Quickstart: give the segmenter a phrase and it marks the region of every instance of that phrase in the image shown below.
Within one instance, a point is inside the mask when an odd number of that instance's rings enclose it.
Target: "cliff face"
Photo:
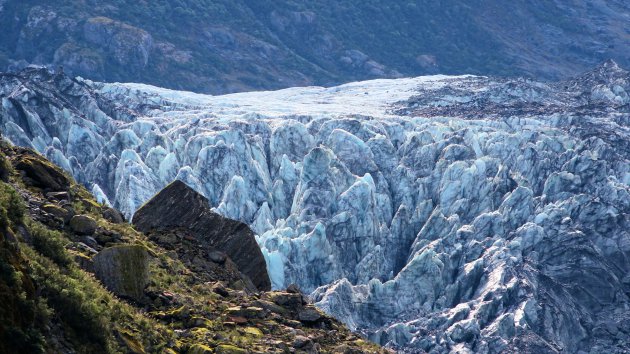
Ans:
[[[238,253],[250,251],[247,247],[223,249],[226,243],[214,244],[214,252],[205,252],[206,246],[187,239],[190,235],[152,234],[148,237],[124,222],[114,210],[96,202],[90,194],[70,177],[32,150],[14,147],[0,140],[0,307],[0,353],[208,353],[295,352],[386,353],[377,347],[352,334],[340,323],[320,312],[294,286],[286,291],[260,292],[230,258],[258,261],[259,288],[270,287],[260,249],[254,254]],[[208,229],[211,240],[237,240],[245,245],[256,244],[246,225],[225,229]],[[186,219],[199,227],[233,224],[219,215],[202,213]],[[162,215],[154,208],[151,215],[162,222],[173,215]],[[144,224],[151,223],[148,213],[143,213]],[[213,222],[204,224],[203,219],[209,217]]]
[[[216,94],[257,89],[274,89],[294,86],[329,85],[358,80],[440,73],[448,74],[523,75],[544,79],[565,78],[588,69],[604,59],[612,58],[624,65],[630,65],[625,26],[630,9],[626,1],[586,1],[582,0],[534,2],[476,1],[453,0],[443,3],[428,0],[403,2],[373,1],[368,5],[358,0],[279,1],[275,0],[159,0],[148,2],[59,0],[53,4],[44,0],[5,0],[0,3],[0,21],[3,25],[3,35],[0,39],[0,70],[23,67],[28,64],[63,66],[68,73],[99,81],[142,82],[177,89]]]

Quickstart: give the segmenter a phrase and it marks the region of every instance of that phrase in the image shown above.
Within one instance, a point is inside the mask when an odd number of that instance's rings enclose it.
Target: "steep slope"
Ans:
[[[144,82],[165,87],[211,93],[220,93],[310,85],[328,85],[368,78],[407,76],[432,73],[461,74],[526,75],[544,79],[565,78],[587,69],[610,57],[629,66],[627,18],[630,8],[626,1],[547,0],[534,2],[528,1],[398,1],[318,0],[314,1],[228,0],[89,1],[2,0],[0,4],[0,21],[3,25],[3,35],[0,39],[0,70],[32,64],[62,66],[71,74],[102,81]]]
[[[288,352],[305,353],[331,352],[346,353],[385,353],[385,351],[351,333],[338,322],[320,313],[294,286],[286,291],[259,292],[251,288],[229,257],[215,248],[212,256],[205,256],[200,243],[174,240],[157,244],[122,221],[111,208],[98,204],[87,191],[43,158],[30,150],[10,146],[0,140],[0,292],[0,353],[174,353],[207,354],[282,353]],[[63,181],[64,185],[45,183],[52,180]],[[188,264],[187,259],[194,259],[194,264]]]
[[[470,76],[439,76],[360,82],[329,88],[312,87],[219,96],[208,96],[135,84],[102,84],[35,69],[0,77],[4,134],[15,143],[34,147],[88,185],[99,200],[113,204],[128,216],[163,187],[177,178],[205,196],[218,213],[249,224],[256,233],[275,289],[295,283],[311,294],[319,306],[377,342],[415,352],[420,350],[437,352],[568,351],[623,352],[628,334],[630,216],[629,109],[630,74],[609,61],[592,71],[571,80],[554,83]]]

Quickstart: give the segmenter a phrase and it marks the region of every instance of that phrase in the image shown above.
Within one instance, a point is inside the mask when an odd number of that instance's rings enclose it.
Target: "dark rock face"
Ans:
[[[190,235],[207,247],[225,252],[236,264],[241,272],[250,278],[256,287],[260,290],[270,290],[271,286],[263,255],[250,228],[244,223],[226,218],[216,213],[211,210],[207,199],[180,181],[174,181],[150,200],[135,213],[132,222],[139,231],[148,232],[155,230],[186,229],[190,231]]]

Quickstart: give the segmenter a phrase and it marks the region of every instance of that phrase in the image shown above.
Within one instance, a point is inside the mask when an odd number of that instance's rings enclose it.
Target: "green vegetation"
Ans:
[[[4,319],[0,325],[0,352],[17,352],[40,353],[60,351],[51,340],[55,331],[62,331],[65,338],[78,353],[122,353],[129,344],[135,343],[140,347],[144,347],[139,337],[157,351],[166,346],[170,333],[153,320],[142,315],[140,311],[116,298],[93,277],[78,267],[66,247],[71,241],[68,236],[26,216],[23,199],[11,184],[0,182],[0,318]],[[23,229],[28,235],[31,243],[10,241],[15,237],[12,230]],[[74,184],[73,188],[82,190],[76,194],[90,195],[81,187]],[[4,154],[0,154],[1,161],[7,161]],[[93,206],[93,202],[86,205]]]
[[[24,215],[24,206],[21,198],[14,189],[7,184],[0,182],[0,229],[4,229],[21,222]]]
[[[299,309],[285,309],[272,303],[274,294],[251,295],[244,292],[242,286],[232,289],[216,279],[227,276],[221,272],[236,271],[216,266],[208,271],[196,269],[181,260],[175,250],[166,250],[127,223],[113,224],[102,217],[105,207],[96,203],[87,190],[70,179],[62,186],[75,213],[81,213],[95,220],[99,227],[93,236],[100,239],[109,235],[111,239],[95,246],[99,251],[82,244],[86,236],[73,233],[72,228],[63,222],[63,214],[55,212],[69,205],[41,192],[50,186],[34,186],[31,178],[23,178],[21,173],[9,173],[8,183],[0,182],[0,319],[0,353],[40,353],[63,352],[90,353],[214,353],[286,352],[294,340],[296,333],[283,323],[292,323],[312,338],[321,338],[322,351],[331,353],[337,344],[349,345],[363,353],[383,352],[373,344],[356,342],[358,338],[330,318],[320,324],[330,328],[311,327],[296,320]],[[133,271],[146,267],[147,252],[150,284],[131,298],[123,299],[124,293],[114,288],[109,292],[98,279],[97,264],[101,258],[92,256],[96,251],[103,257],[122,249],[127,250],[122,268],[117,275],[132,282],[129,286],[144,286],[146,279],[137,282],[133,281],[140,274]],[[60,170],[35,153],[0,144],[0,157],[4,158],[10,171],[13,165],[20,172],[32,166],[24,161],[37,162],[42,176],[55,176]],[[260,300],[279,311],[280,315],[267,312],[257,305]],[[135,262],[135,254],[141,255],[144,262]],[[180,246],[179,253],[192,251]],[[41,179],[53,183],[56,179]],[[25,208],[25,198],[30,206]]]
[[[48,229],[40,223],[34,222],[29,220],[28,228],[31,236],[34,249],[38,251],[42,255],[48,258],[61,267],[67,267],[72,261],[71,257],[65,248],[68,242],[59,232]]]

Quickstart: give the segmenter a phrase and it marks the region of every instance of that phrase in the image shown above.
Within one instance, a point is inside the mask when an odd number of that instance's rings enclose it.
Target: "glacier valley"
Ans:
[[[554,83],[472,76],[439,76],[359,82],[330,88],[313,87],[213,96],[168,90],[140,84],[100,83],[35,68],[0,76],[0,125],[3,136],[15,144],[34,148],[90,188],[99,201],[115,206],[130,219],[140,206],[173,180],[179,179],[207,197],[218,213],[250,224],[264,253],[273,286],[278,289],[294,283],[313,298],[318,306],[376,342],[408,353],[492,353],[519,351],[542,353],[626,353],[630,340],[630,74],[610,61],[576,79]]]

